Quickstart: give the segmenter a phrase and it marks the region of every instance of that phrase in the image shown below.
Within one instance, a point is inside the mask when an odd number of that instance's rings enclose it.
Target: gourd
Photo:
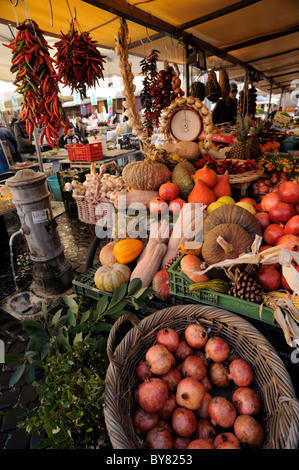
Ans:
[[[193,178],[195,184],[196,180],[198,180],[202,181],[205,185],[211,188],[216,185],[218,181],[218,177],[215,171],[210,168],[206,166],[203,167],[198,170],[197,170]]]
[[[189,162],[179,162],[173,170],[171,179],[173,183],[174,183],[179,187],[180,195],[184,200],[186,200],[194,187],[194,183],[193,176],[196,172],[196,168]]]
[[[113,254],[119,263],[127,264],[135,260],[139,256],[143,249],[143,244],[140,240],[136,239],[125,239],[117,242],[113,249]]]
[[[262,236],[262,231],[261,226],[258,220],[255,216],[245,209],[241,207],[234,204],[226,204],[212,211],[206,219],[204,223],[203,230],[204,228],[203,236],[205,240],[209,232],[215,227],[221,224],[225,224],[230,223],[240,225],[244,230],[248,232],[251,237],[252,243],[254,240],[256,235]]]
[[[200,256],[201,252],[202,243],[201,242],[191,241],[187,241],[179,244],[178,249],[181,254],[190,254],[198,256]]]
[[[150,225],[150,229],[149,238],[159,239],[161,241],[166,244],[169,242],[169,239],[172,233],[172,229],[166,220],[160,220],[162,221],[155,222]]]
[[[99,261],[100,261],[102,265],[108,265],[112,264],[117,263],[117,260],[113,254],[113,249],[116,243],[117,242],[110,242],[101,249],[99,255]]]
[[[189,161],[196,161],[200,155],[200,148],[198,144],[198,143],[191,141],[180,141],[174,145],[176,146],[175,150],[175,153],[181,158],[187,159]]]
[[[210,280],[210,277],[206,274],[200,274],[202,261],[201,262],[200,258],[195,255],[185,255],[181,260],[180,265],[181,269],[186,276],[195,283],[200,282],[205,282]]]
[[[216,197],[213,191],[204,183],[200,180],[196,180],[195,185],[188,198],[188,202],[202,203],[204,205],[208,206],[212,203],[216,201]]]
[[[221,224],[213,228],[207,235],[204,240],[202,248],[202,258],[210,265],[216,264],[224,260],[237,258],[242,254],[250,251],[252,240],[250,234],[238,224],[229,223]]]
[[[159,196],[159,192],[155,191],[137,190],[138,189],[130,191],[126,192],[127,191],[122,191],[117,194],[114,199],[114,207],[119,210],[123,210],[129,207],[132,209],[140,209],[143,204],[148,210],[150,200],[154,198]],[[125,195],[126,199],[123,199]]]
[[[229,181],[229,177],[228,173],[225,173],[219,177],[216,185],[212,187],[212,189],[217,199],[224,196],[230,196],[231,198],[232,192],[231,187]]]
[[[152,282],[152,288],[156,296],[157,297],[161,300],[165,301],[169,300],[171,296],[170,291],[170,277],[169,272],[165,269],[158,271],[154,276]]]
[[[162,260],[165,255],[167,248],[165,244],[160,241],[156,239],[152,238],[148,242],[144,250],[144,254],[140,260],[137,264],[131,275],[130,281],[136,278],[141,279],[143,287],[149,287],[152,283],[153,278],[155,274],[159,271]]]
[[[122,173],[122,177],[128,187],[140,190],[149,190],[154,191],[158,190],[161,185],[166,182],[170,180],[171,175],[170,171],[166,165],[162,163],[149,160],[142,161],[132,162],[125,166]]]
[[[129,282],[130,278],[131,271],[129,267],[124,264],[116,263],[99,267],[95,273],[94,277],[94,281],[97,288],[103,291],[108,292],[112,292],[118,287],[122,284]]]

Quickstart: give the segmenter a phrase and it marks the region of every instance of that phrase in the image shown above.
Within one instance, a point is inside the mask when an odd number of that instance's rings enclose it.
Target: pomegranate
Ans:
[[[294,292],[293,291],[289,285],[284,275],[282,273],[281,280],[282,287],[290,292]],[[299,273],[299,265],[294,265],[295,268],[298,273]]]
[[[170,392],[167,400],[160,410],[158,411],[159,415],[162,420],[169,420],[171,417],[174,410],[177,406],[177,405],[174,394]]]
[[[182,378],[182,374],[181,373],[178,369],[177,367],[171,367],[169,371],[165,374],[160,376],[160,379],[164,382],[165,382],[168,388],[168,390],[172,392],[176,390],[178,384]]]
[[[193,354],[193,350],[189,345],[184,339],[181,339],[177,348],[173,353],[176,359],[182,361],[188,356],[192,354]]]
[[[159,215],[166,214],[168,211],[168,206],[167,202],[159,197],[155,197],[149,201],[149,210],[151,214],[155,215]]]
[[[185,330],[185,338],[187,342],[192,348],[199,349],[203,347],[206,343],[208,339],[208,334],[205,328],[202,326],[198,324],[189,324]]]
[[[167,373],[171,367],[172,361],[170,353],[165,346],[159,344],[155,344],[147,350],[145,357],[146,361],[150,364],[151,371],[157,375],[163,375]]]
[[[237,445],[229,442],[225,442],[221,444],[216,448],[219,449],[241,449],[240,446],[241,445]]]
[[[173,434],[173,429],[171,423],[168,421],[167,421],[160,419],[158,422],[158,423],[157,427],[161,427],[168,430],[172,436]]]
[[[249,363],[246,361],[242,359],[236,359],[231,362],[229,366],[229,370],[231,378],[236,385],[240,387],[246,387],[252,384],[252,383],[254,379],[254,373]]]
[[[284,224],[288,222],[290,218],[291,218],[295,215],[295,211],[292,205],[284,202],[280,202],[268,212],[272,223],[282,223]]]
[[[209,404],[212,399],[212,397],[207,391],[204,396],[200,406],[198,410],[198,415],[202,418],[204,418],[209,419],[210,415],[209,417],[208,406]]]
[[[256,274],[256,279],[260,286],[267,291],[274,291],[279,289],[281,284],[281,275],[279,271],[272,267],[267,265],[263,265],[259,269]]]
[[[230,352],[228,343],[222,338],[218,336],[213,336],[215,337],[210,337],[204,347],[206,353],[206,357],[210,358],[212,361],[217,362],[222,362],[228,358]]]
[[[137,392],[138,401],[141,408],[146,412],[151,413],[159,411],[163,406],[166,402],[168,398],[168,390],[167,385],[160,379],[155,377],[146,380],[139,385]]]
[[[166,201],[171,201],[175,199],[179,196],[179,190],[178,186],[175,183],[169,182],[162,184],[159,189],[159,194],[160,198]]]
[[[274,193],[272,192],[267,194],[263,197],[263,198],[261,202],[261,207],[264,212],[269,212],[274,206],[280,202],[281,202],[281,199],[278,193]]]
[[[231,383],[232,382],[229,376],[229,371],[227,367],[224,363],[219,363],[213,362],[210,366],[208,370],[208,374],[209,378],[214,385],[220,388],[228,388]]]
[[[223,432],[225,433],[218,434],[215,439],[213,443],[214,447],[217,448],[218,448],[219,445],[227,443],[237,446],[240,448],[240,443],[236,436],[231,432]]]
[[[191,441],[192,440],[190,437],[186,437],[176,436],[174,438],[174,449],[186,449],[188,445]]]
[[[276,241],[276,246],[281,246],[286,249],[297,252],[298,250],[299,252],[299,236],[294,235],[290,234],[286,234],[279,238],[277,242]]]
[[[263,233],[263,238],[266,243],[273,246],[275,245],[279,238],[285,234],[284,225],[280,224],[270,224],[265,230]]]
[[[288,221],[285,226],[285,233],[288,234],[292,234],[298,236],[299,236],[299,214],[298,214],[296,215],[295,215],[291,218]]]
[[[181,437],[189,437],[193,435],[197,427],[197,421],[194,412],[185,408],[179,407],[174,410],[172,417],[172,426],[175,433]]]
[[[262,409],[262,403],[260,398],[256,391],[251,388],[247,387],[240,387],[235,390],[232,396],[232,402],[236,408],[238,414],[244,414],[253,416],[261,414]]]
[[[224,428],[228,428],[232,427],[237,416],[236,410],[233,404],[224,397],[214,397],[209,404],[209,407],[208,407],[212,425],[214,426],[218,425]]]
[[[141,435],[145,435],[152,429],[157,426],[159,420],[159,416],[157,412],[153,413],[149,413],[145,412],[142,408],[140,408],[134,413],[133,420],[133,424],[137,434]]]
[[[204,377],[201,381],[202,384],[204,385],[206,392],[210,392],[212,389],[212,384],[209,378],[208,377],[207,375],[206,377]]]
[[[299,214],[299,203],[294,205],[295,213],[298,214]]]
[[[194,438],[197,439],[205,439],[211,443],[212,445],[216,436],[216,432],[215,428],[210,422],[208,419],[199,419],[198,421],[197,428],[194,434]]]
[[[281,268],[281,264],[278,262],[276,263],[268,264],[264,264],[267,265],[269,268],[270,266],[278,270],[282,269]],[[259,252],[262,252],[268,249],[273,248],[273,246],[269,245],[264,245],[259,248]]]
[[[265,435],[264,430],[260,423],[253,417],[249,415],[239,415],[236,419],[234,423],[234,433],[241,443],[246,445],[250,447],[260,447],[264,440]]]
[[[172,436],[168,430],[162,427],[156,427],[152,429],[151,429],[147,435],[146,436],[145,442],[148,449],[172,449],[173,447],[173,440]]]
[[[208,367],[211,362],[210,358],[207,358],[205,352],[202,350],[197,350],[194,354],[194,356],[199,357],[201,358],[205,366]]]
[[[261,227],[263,231],[271,224],[271,221],[269,213],[265,212],[259,212],[255,214],[255,217],[259,220]]]
[[[154,376],[153,372],[151,371],[151,367],[149,363],[148,362],[144,360],[140,360],[137,365],[135,371],[137,376],[140,381],[143,381]]]
[[[278,193],[282,201],[292,204],[298,204],[299,202],[299,186],[298,182],[294,181],[286,181],[281,184],[279,188]]]
[[[170,328],[165,328],[163,329],[158,331],[156,338],[157,343],[162,345],[166,347],[170,352],[172,352],[178,347],[179,343],[179,337],[176,331]]]
[[[176,198],[169,203],[169,212],[173,214],[174,216],[178,216],[179,215],[182,208],[186,203],[186,201],[180,198]]]
[[[203,384],[193,377],[189,377],[182,379],[179,383],[177,387],[176,394],[176,401],[179,406],[183,406],[191,410],[197,410],[200,406],[204,396],[206,392]]]
[[[187,449],[215,449],[215,447],[210,442],[205,439],[195,439],[188,444]]]
[[[200,381],[201,380],[207,375],[207,369],[203,362],[201,358],[193,355],[190,355],[183,361],[181,369],[182,375],[185,377],[193,377]]]

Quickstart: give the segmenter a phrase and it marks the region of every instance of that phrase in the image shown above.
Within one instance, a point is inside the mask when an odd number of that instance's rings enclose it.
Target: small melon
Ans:
[[[228,196],[223,196],[219,198],[218,197],[217,202],[219,202],[225,204],[235,204],[235,201],[232,197]]]
[[[224,203],[217,201],[216,201],[212,203],[208,206],[207,211],[208,215],[214,210],[223,205],[224,205]]]
[[[257,213],[256,212],[252,204],[251,204],[247,202],[239,202],[235,204],[241,207],[242,207],[247,210],[253,214]]]

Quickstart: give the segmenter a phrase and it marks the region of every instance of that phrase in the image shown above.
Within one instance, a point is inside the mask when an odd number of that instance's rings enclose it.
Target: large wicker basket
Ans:
[[[235,354],[251,363],[255,373],[255,378],[253,386],[262,398],[263,406],[263,425],[266,432],[266,438],[263,445],[263,449],[296,449],[298,445],[299,427],[299,404],[289,375],[283,363],[272,346],[258,330],[245,320],[228,311],[213,307],[197,305],[182,305],[168,308],[158,311],[138,322],[134,317],[127,315],[120,317],[113,326],[109,335],[107,349],[110,362],[106,378],[105,407],[105,419],[107,428],[113,448],[118,449],[139,449],[144,448],[143,440],[135,433],[131,418],[136,408],[133,397],[134,390],[138,384],[135,373],[135,368],[139,360],[144,358],[145,352],[155,341],[157,331],[164,327],[170,327],[182,334],[187,325],[193,322],[198,322],[211,331],[211,335],[219,333],[228,343]],[[113,352],[113,347],[117,331],[123,322],[128,320],[134,325]]]

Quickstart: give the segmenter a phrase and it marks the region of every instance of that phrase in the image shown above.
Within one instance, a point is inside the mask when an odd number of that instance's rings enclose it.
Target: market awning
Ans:
[[[216,0],[212,2],[208,0],[183,0],[145,0],[125,2],[124,0],[50,0],[43,2],[32,0],[15,1],[5,0],[1,4],[0,23],[14,26],[26,17],[30,17],[35,20],[48,36],[57,37],[61,31],[66,32],[72,17],[76,16],[82,30],[89,31],[100,47],[114,49],[114,37],[119,27],[119,16],[127,18],[131,42],[130,53],[142,56],[149,54],[153,48],[160,51],[159,58],[183,64],[189,59],[193,52],[203,50],[207,55],[207,66],[216,68],[227,67],[231,78],[244,76],[244,67],[248,68],[255,83],[263,89],[269,91],[272,83],[272,93],[281,92],[281,88],[286,88],[297,85],[294,81],[299,78],[299,13],[298,0]],[[7,37],[11,36],[7,28]],[[0,77],[2,71],[0,64]]]

